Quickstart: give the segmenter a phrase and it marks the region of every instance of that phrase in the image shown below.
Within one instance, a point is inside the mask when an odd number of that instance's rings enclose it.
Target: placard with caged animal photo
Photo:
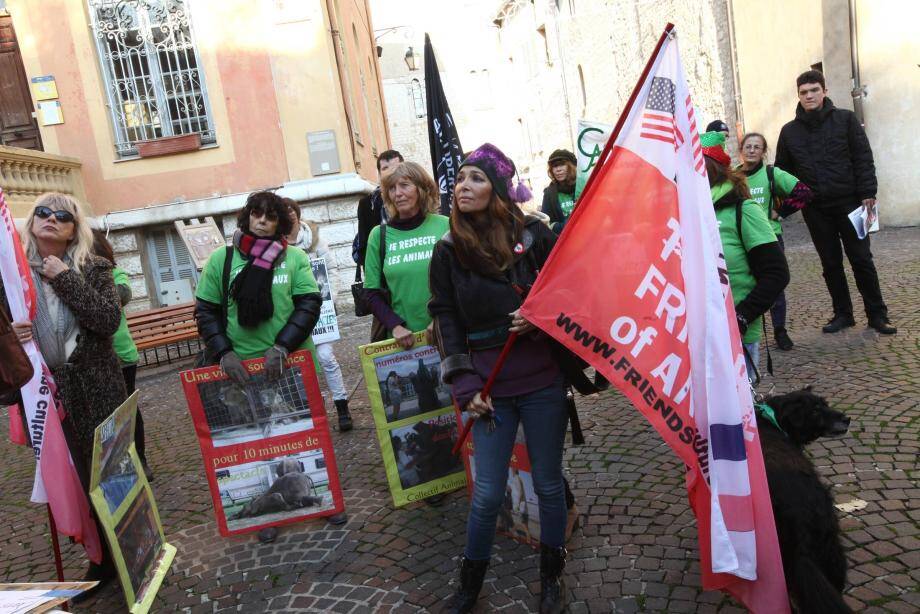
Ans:
[[[236,385],[216,366],[182,372],[180,376],[199,440],[220,531],[225,536],[250,532],[266,527],[295,523],[307,518],[332,515],[344,511],[344,503],[321,395],[311,354],[302,350],[290,355],[281,378],[273,383],[264,377],[262,358],[243,361],[251,376],[244,386]]]
[[[410,350],[403,350],[392,340],[361,346],[359,350],[386,474],[395,505],[400,506],[464,486],[466,482],[462,461],[450,451],[458,437],[458,428],[449,389],[440,379],[440,358],[437,349],[427,344],[426,332],[415,333],[416,343]]]

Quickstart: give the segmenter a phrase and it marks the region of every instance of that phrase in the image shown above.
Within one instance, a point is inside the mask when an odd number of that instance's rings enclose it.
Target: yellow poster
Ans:
[[[467,483],[461,458],[452,454],[452,448],[458,437],[458,426],[449,389],[440,379],[440,357],[436,348],[427,344],[426,332],[415,333],[416,344],[405,351],[392,339],[359,347],[359,351],[386,474],[395,505],[399,506],[462,487]]]
[[[45,76],[34,77],[30,80],[33,94],[36,101],[50,100],[59,98],[54,77],[50,75],[43,75]]]
[[[134,392],[112,415],[96,428],[93,455],[90,496],[109,545],[130,612],[134,614],[147,614],[176,553],[176,547],[166,543],[152,491],[147,481],[135,448],[134,437],[138,392]]]

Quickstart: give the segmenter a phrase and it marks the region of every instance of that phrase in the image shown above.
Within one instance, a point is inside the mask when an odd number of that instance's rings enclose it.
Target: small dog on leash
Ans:
[[[840,540],[840,529],[830,489],[822,483],[812,461],[804,454],[804,446],[822,437],[843,436],[849,428],[850,419],[843,414],[830,408],[826,400],[806,389],[767,398],[764,403],[774,411],[775,423],[761,411],[757,411],[757,421],[787,586],[792,601],[799,612],[811,614],[851,613],[842,596],[846,580],[847,562]]]

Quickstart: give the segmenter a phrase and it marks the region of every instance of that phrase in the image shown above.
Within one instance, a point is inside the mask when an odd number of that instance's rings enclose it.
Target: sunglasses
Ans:
[[[41,219],[47,219],[53,215],[58,222],[63,223],[73,223],[75,219],[73,214],[65,210],[52,211],[51,209],[45,206],[38,206],[34,212],[35,216]]]

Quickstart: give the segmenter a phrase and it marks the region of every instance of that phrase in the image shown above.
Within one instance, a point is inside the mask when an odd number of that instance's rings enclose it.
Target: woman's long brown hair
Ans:
[[[732,185],[733,191],[740,199],[747,200],[751,198],[749,188],[746,177],[741,171],[722,164],[707,156],[704,156],[706,169],[709,180],[710,187],[729,181]]]
[[[450,218],[451,235],[454,247],[461,265],[468,269],[493,277],[499,276],[511,266],[514,260],[513,246],[521,240],[524,224],[524,214],[517,205],[503,201],[493,192],[488,205],[484,211],[475,213],[462,213],[457,203],[452,207]]]

